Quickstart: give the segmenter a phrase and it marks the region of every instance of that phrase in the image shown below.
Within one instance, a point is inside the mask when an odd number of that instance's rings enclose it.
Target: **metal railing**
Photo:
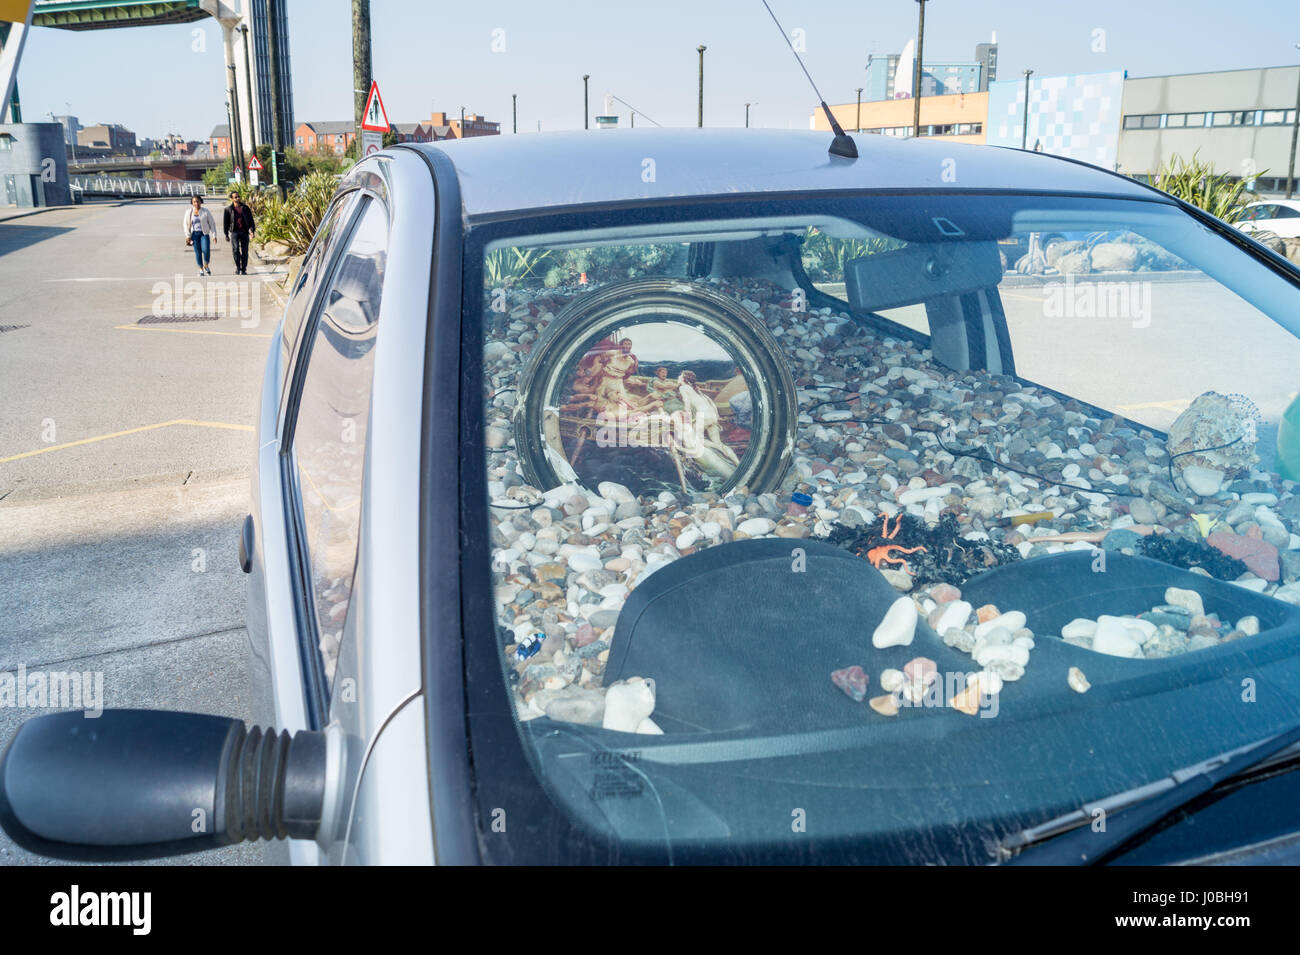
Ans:
[[[68,166],[99,165],[146,165],[161,164],[168,165],[177,163],[190,164],[218,164],[224,161],[225,157],[164,155],[159,157],[149,156],[80,156],[68,159]]]
[[[88,195],[137,196],[175,196],[210,195],[214,191],[201,182],[169,180],[152,180],[128,177],[94,176],[73,175],[69,177],[71,186],[79,188]]]

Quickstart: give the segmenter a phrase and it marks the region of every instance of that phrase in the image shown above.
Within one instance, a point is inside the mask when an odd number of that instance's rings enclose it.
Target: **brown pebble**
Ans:
[[[979,623],[984,623],[1001,615],[1001,611],[993,604],[987,604],[980,607],[976,610],[977,618]]]
[[[892,694],[887,694],[874,697],[868,701],[871,708],[878,713],[884,716],[895,716],[898,712],[897,702]]]

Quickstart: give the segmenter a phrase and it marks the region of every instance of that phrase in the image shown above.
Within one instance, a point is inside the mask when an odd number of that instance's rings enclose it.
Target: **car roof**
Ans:
[[[818,191],[921,189],[1089,194],[1160,200],[1162,194],[1140,183],[1087,163],[1016,149],[947,142],[937,138],[898,139],[877,134],[855,134],[859,158],[851,161],[828,155],[830,132],[753,129],[628,129],[476,137],[406,147],[446,155],[456,169],[466,219],[533,210],[664,198]]]

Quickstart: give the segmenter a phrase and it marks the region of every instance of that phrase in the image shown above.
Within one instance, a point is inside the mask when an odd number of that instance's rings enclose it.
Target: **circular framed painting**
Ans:
[[[790,465],[797,415],[795,384],[775,339],[751,312],[709,287],[684,280],[658,278],[617,283],[578,298],[559,313],[541,336],[520,381],[514,428],[526,478],[544,490],[570,481],[593,489],[602,481],[613,481],[644,497],[665,491],[725,493],[741,485],[756,493],[775,488]]]

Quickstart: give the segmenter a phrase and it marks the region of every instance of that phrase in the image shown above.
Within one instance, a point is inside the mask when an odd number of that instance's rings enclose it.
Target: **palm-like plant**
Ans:
[[[1154,177],[1147,177],[1150,184],[1175,197],[1198,207],[1227,222],[1233,222],[1239,217],[1244,206],[1255,198],[1246,188],[1247,180],[1231,178],[1228,174],[1216,171],[1213,164],[1198,158],[1198,153],[1194,152],[1190,160],[1174,154],[1163,164]],[[1264,175],[1266,169],[1256,175]]]

